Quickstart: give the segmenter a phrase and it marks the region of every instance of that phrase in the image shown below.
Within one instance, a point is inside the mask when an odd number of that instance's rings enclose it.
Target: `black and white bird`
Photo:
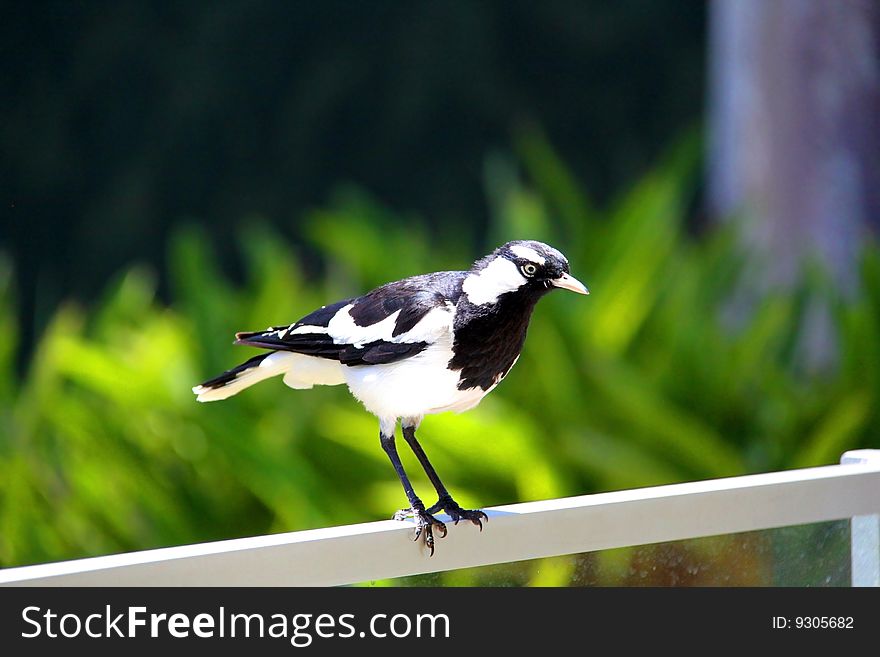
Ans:
[[[445,537],[447,527],[432,515],[444,510],[454,522],[468,519],[482,529],[483,511],[463,509],[451,498],[414,435],[424,415],[471,409],[502,381],[519,358],[535,303],[556,287],[588,295],[587,287],[570,275],[568,260],[556,249],[537,241],[511,241],[474,263],[469,271],[447,271],[411,277],[382,286],[362,296],[324,306],[292,324],[255,332],[237,332],[235,343],[269,350],[193,388],[199,402],[223,400],[266,378],[283,375],[283,382],[293,389],[307,389],[317,385],[347,385],[351,393],[379,420],[380,440],[405,490],[410,507],[395,514],[398,520],[412,515],[416,523],[416,540],[422,534],[433,555],[435,528]],[[417,457],[438,494],[438,501],[427,509],[409,482],[395,447],[395,432],[399,420],[404,438]]]

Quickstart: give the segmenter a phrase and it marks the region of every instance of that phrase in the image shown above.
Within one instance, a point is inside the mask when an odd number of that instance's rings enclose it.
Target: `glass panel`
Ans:
[[[831,522],[602,551],[489,566],[363,583],[363,585],[418,586],[850,586],[850,524],[848,520]],[[442,539],[437,549],[442,549]]]

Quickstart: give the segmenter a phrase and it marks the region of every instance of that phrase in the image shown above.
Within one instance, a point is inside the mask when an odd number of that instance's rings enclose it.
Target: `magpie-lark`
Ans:
[[[394,467],[406,493],[410,508],[395,513],[399,520],[412,514],[416,523],[415,539],[424,534],[426,545],[434,552],[433,528],[445,536],[447,527],[432,515],[443,509],[454,522],[469,520],[482,529],[483,511],[460,508],[445,488],[414,435],[425,414],[471,409],[506,376],[520,355],[534,306],[543,295],[557,287],[588,295],[587,287],[570,275],[568,261],[558,250],[538,241],[511,241],[474,263],[469,271],[448,271],[417,276],[386,284],[364,295],[324,306],[290,325],[236,334],[236,343],[268,350],[192,389],[201,402],[225,399],[264,379],[283,374],[283,383],[294,389],[307,389],[317,385],[347,384],[350,391],[379,420],[381,445]],[[402,466],[395,444],[395,431],[398,420],[405,438],[436,490],[439,500],[427,509],[416,494]]]

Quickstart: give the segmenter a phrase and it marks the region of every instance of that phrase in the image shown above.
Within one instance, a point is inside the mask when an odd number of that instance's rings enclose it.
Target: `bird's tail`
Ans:
[[[258,382],[287,372],[291,365],[289,354],[274,352],[260,354],[233,368],[192,388],[199,402],[223,400]]]

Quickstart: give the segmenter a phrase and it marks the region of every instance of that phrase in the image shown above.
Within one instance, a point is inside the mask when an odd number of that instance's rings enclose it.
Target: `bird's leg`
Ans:
[[[425,544],[430,549],[431,557],[434,553],[434,543],[433,528],[436,527],[441,533],[441,538],[446,536],[447,532],[445,524],[435,518],[425,508],[424,504],[416,494],[405,472],[396,449],[393,425],[389,432],[384,426],[380,431],[380,441],[382,446],[392,463],[402,484],[411,507],[408,512],[398,512],[394,515],[395,519],[401,520],[411,513],[416,521],[415,540],[424,534]]]
[[[443,484],[416,438],[415,433],[418,424],[406,424],[402,425],[403,436],[418,459],[438,494],[438,501],[426,510],[430,515],[441,510],[445,511],[453,520],[456,525],[462,519],[470,521],[482,529],[482,520],[489,521],[487,516],[482,510],[467,510],[462,508],[451,496]]]

